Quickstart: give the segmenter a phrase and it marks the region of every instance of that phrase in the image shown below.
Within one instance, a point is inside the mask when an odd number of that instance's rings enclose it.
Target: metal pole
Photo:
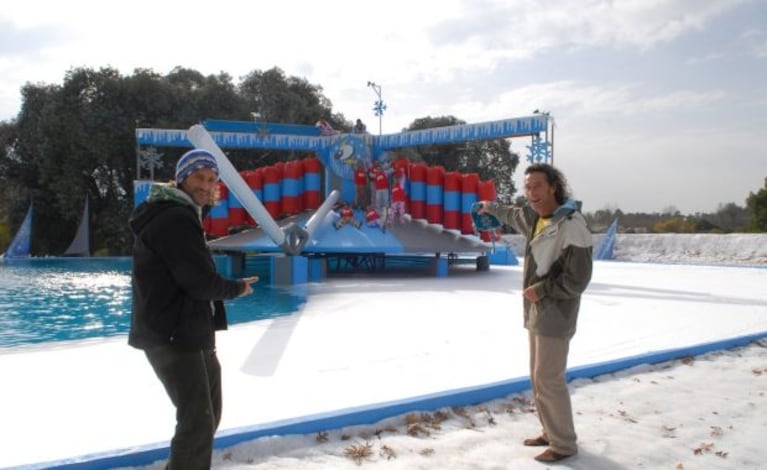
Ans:
[[[382,100],[382,87],[374,82],[368,81],[367,85],[371,87],[378,98],[378,100],[375,104],[374,109],[375,114],[379,117],[379,137],[382,133],[382,117],[383,113],[386,108]]]

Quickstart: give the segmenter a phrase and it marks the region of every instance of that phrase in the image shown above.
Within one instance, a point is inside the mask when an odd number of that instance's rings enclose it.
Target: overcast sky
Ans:
[[[20,88],[26,83],[62,84],[66,72],[73,67],[114,67],[127,76],[136,68],[148,68],[164,75],[178,65],[208,74],[229,73],[236,81],[251,71],[279,67],[289,76],[298,76],[322,87],[336,112],[365,121],[370,131],[378,132],[379,122],[372,109],[377,97],[367,81],[380,85],[386,109],[382,119],[382,133],[396,133],[419,117],[451,115],[470,123],[531,115],[532,110],[548,111],[556,118],[555,162],[568,176],[576,198],[584,200],[584,211],[619,208],[625,212],[660,212],[673,206],[684,213],[712,212],[725,202],[743,206],[749,193],[764,188],[767,168],[763,139],[767,125],[767,3],[763,0],[546,0],[444,0],[437,2],[390,0],[386,2],[288,0],[264,2],[135,1],[118,3],[74,0],[68,2],[29,0],[5,2],[0,13],[0,120],[14,119],[20,110]],[[512,149],[525,156],[529,139],[512,139]],[[521,187],[523,163],[513,179]]]

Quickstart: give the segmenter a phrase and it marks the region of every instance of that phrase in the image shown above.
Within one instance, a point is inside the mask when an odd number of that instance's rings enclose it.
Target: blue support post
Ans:
[[[308,259],[308,273],[310,282],[317,282],[321,281],[325,279],[327,274],[327,262],[326,258],[322,257],[312,257]]]
[[[270,259],[271,286],[286,285],[294,285],[308,282],[309,266],[308,258],[304,256],[275,256]]]
[[[448,277],[448,261],[447,257],[443,257],[438,254],[434,259],[433,264],[436,277]]]

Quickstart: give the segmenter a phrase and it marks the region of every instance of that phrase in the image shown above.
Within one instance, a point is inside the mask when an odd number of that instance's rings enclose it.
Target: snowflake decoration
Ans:
[[[386,106],[383,102],[382,100],[377,100],[374,104],[373,110],[375,114],[375,116],[382,116],[385,110],[386,110]]]
[[[142,168],[151,170],[161,168],[163,165],[162,158],[164,154],[158,153],[156,147],[150,147],[145,150],[140,150],[139,152],[140,164]]]

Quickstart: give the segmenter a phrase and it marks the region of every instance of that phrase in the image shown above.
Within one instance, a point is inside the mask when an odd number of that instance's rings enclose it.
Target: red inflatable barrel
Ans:
[[[457,172],[447,172],[444,174],[443,215],[443,223],[444,229],[451,230],[461,230],[461,175]]]
[[[443,220],[443,193],[444,167],[440,166],[427,167],[426,182],[426,218],[429,224],[442,224]]]
[[[426,182],[427,166],[422,163],[415,163],[410,166],[410,190],[409,194],[410,206],[410,213],[413,219],[426,219]]]
[[[231,226],[239,226],[244,224],[246,219],[246,211],[239,200],[232,191],[229,191],[227,199],[228,205],[228,210],[229,222]],[[240,175],[245,179],[245,172],[241,170]]]
[[[284,175],[281,186],[282,190],[281,198],[282,206],[282,213],[286,215],[296,215],[302,208],[302,201],[301,188],[303,185],[303,167],[300,161],[291,161],[284,164]]]
[[[263,169],[263,191],[264,197],[263,204],[270,215],[274,218],[280,217],[281,211],[281,199],[280,170],[275,166],[268,166]]]
[[[304,175],[303,207],[307,210],[314,210],[320,207],[321,199],[321,161],[315,156],[302,160]]]
[[[259,201],[263,203],[263,172],[261,168],[254,170],[250,170],[245,173],[245,180],[248,186]],[[246,213],[245,219],[245,223],[249,225],[256,225],[256,223],[250,214]]]

